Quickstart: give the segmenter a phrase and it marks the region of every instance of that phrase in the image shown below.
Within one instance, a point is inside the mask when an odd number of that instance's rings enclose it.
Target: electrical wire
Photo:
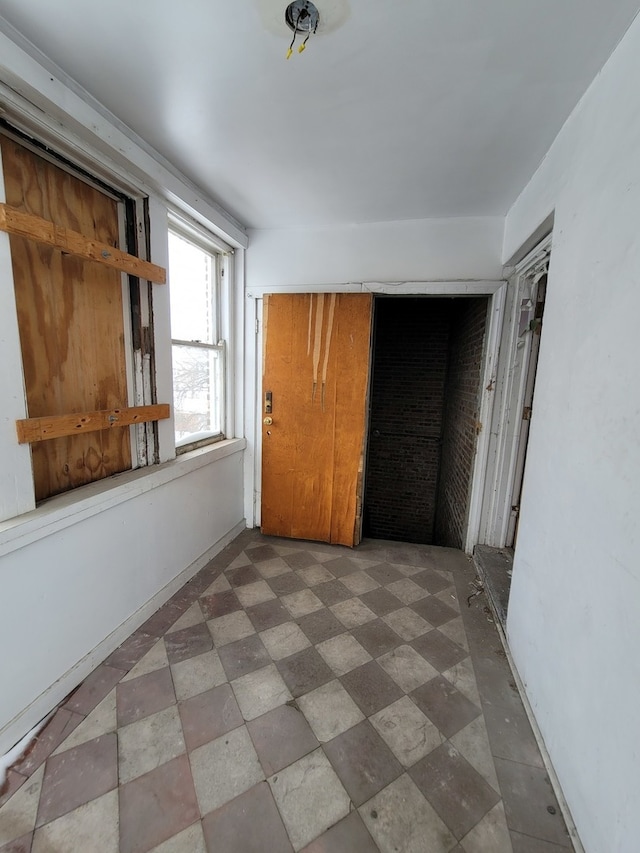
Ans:
[[[288,61],[289,57],[290,58],[293,52],[293,49],[298,32],[298,26],[302,13],[302,9],[297,16],[296,20],[293,35],[286,57]]]

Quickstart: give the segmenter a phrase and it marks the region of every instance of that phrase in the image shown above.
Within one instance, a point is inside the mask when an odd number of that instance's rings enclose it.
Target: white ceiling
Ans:
[[[338,29],[312,37],[305,52],[286,61],[287,35],[270,25],[264,7],[285,7],[287,0],[111,0],[107,3],[79,0],[0,0],[0,14],[118,117],[246,225],[254,227],[287,227],[421,218],[504,215],[538,165],[561,126],[640,9],[640,0],[325,0],[329,7],[347,7],[349,15]],[[315,0],[322,16],[323,0]]]

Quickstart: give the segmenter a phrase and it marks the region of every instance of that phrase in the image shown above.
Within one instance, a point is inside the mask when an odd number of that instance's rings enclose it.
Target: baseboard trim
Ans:
[[[26,734],[40,723],[73,690],[100,664],[176,592],[203,568],[227,545],[247,527],[244,519],[183,570],[149,600],[55,682],[0,730],[0,756],[12,749]]]

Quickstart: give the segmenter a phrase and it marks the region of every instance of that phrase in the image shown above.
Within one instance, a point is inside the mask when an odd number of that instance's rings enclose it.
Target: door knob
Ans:
[[[273,424],[273,419],[270,417],[265,417],[263,420],[264,425],[265,425],[269,426]]]

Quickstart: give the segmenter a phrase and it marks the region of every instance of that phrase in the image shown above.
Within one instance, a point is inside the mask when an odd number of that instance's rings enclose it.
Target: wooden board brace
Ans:
[[[170,414],[170,404],[158,404],[148,406],[126,407],[114,409],[26,419],[16,421],[19,444],[32,443],[77,434],[107,429],[169,418]]]
[[[160,284],[166,284],[166,269],[71,230],[57,225],[50,221],[21,211],[6,204],[0,204],[0,230],[46,244],[60,250],[65,253],[87,260],[95,261],[129,274]]]

